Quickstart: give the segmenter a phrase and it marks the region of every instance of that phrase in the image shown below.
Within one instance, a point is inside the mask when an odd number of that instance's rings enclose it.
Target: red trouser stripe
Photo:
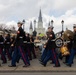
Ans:
[[[57,66],[58,64],[58,63],[55,52],[54,53],[54,49],[52,49],[53,53],[56,63]]]
[[[28,64],[26,60],[22,51],[21,47],[19,47],[21,54],[25,63]]]

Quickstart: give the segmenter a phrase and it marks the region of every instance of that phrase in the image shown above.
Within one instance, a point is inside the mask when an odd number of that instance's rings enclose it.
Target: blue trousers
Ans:
[[[60,64],[58,60],[57,54],[55,50],[53,48],[52,50],[48,50],[47,53],[47,54],[43,62],[44,64],[48,64],[47,63],[51,58],[53,62],[54,62],[55,66],[59,66]]]
[[[14,47],[10,47],[10,51],[9,52],[11,56],[12,59],[12,55],[14,51]]]
[[[41,57],[41,61],[43,61],[47,55],[47,50],[45,49],[42,54]]]
[[[33,54],[33,58],[36,58],[36,56],[35,52],[34,47],[30,47],[31,57],[31,59]]]
[[[47,64],[47,63],[51,58],[51,50],[47,50],[46,56],[45,57],[43,61],[41,61],[45,64]]]
[[[68,63],[69,64],[71,65],[73,63],[74,57],[76,53],[76,49],[71,49],[71,53],[69,58]]]
[[[14,66],[15,66],[18,59],[18,58],[22,57],[22,59],[25,65],[30,64],[27,54],[26,55],[22,47],[20,46],[16,47],[15,48],[14,53],[13,53],[11,65]]]
[[[7,47],[3,50],[5,50],[4,54],[5,52],[4,56],[5,55],[6,58],[6,53],[9,60],[11,60],[10,48],[11,47]]]
[[[32,57],[30,48],[28,47],[27,49],[27,53],[30,60],[32,60]]]
[[[3,63],[6,63],[7,62],[6,57],[4,53],[3,48],[0,48],[1,60],[2,58]]]

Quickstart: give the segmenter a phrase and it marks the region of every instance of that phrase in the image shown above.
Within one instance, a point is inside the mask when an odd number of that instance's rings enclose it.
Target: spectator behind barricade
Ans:
[[[40,41],[38,37],[38,35],[34,41],[36,43],[40,43]]]

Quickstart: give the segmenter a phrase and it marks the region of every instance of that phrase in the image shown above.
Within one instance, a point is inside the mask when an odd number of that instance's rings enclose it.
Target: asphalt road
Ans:
[[[34,73],[28,73],[24,72],[26,73],[0,73],[0,75],[76,75],[75,71],[74,73],[72,72],[58,72],[52,73],[54,72],[50,73],[52,72],[42,73],[43,72],[39,73],[41,72],[37,73],[38,72]]]

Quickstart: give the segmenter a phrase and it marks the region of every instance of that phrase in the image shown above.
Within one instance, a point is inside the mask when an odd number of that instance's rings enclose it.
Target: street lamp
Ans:
[[[54,21],[52,19],[51,21],[51,25],[53,28],[53,25]]]
[[[34,20],[34,26],[33,37],[36,37],[37,34],[36,29],[36,20]]]
[[[23,21],[23,31],[24,29],[25,20],[23,19],[22,23]]]
[[[62,26],[62,30],[61,35],[61,37],[64,31],[63,24],[64,26],[64,20],[61,21]]]
[[[63,26],[64,24],[64,20],[61,21],[62,25],[62,33],[64,30]]]
[[[34,32],[36,29],[36,20],[34,20]]]
[[[50,26],[50,22],[49,20],[48,27]]]

